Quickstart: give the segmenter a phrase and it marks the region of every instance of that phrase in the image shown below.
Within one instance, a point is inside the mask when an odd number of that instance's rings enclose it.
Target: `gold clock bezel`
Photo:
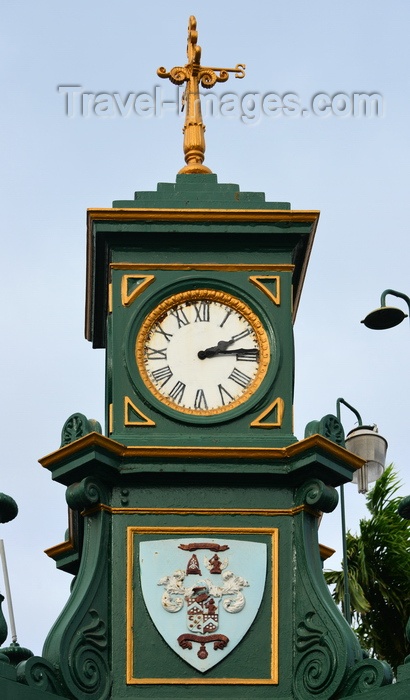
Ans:
[[[135,346],[135,359],[140,376],[145,386],[156,399],[169,408],[184,415],[199,416],[214,416],[229,412],[248,401],[257,391],[266,375],[271,358],[270,345],[267,333],[261,321],[258,317],[246,303],[225,291],[205,288],[183,291],[172,295],[161,302],[148,314],[143,322],[137,335]],[[178,405],[161,393],[152,382],[145,367],[145,347],[146,341],[154,325],[159,322],[170,309],[187,302],[193,303],[205,299],[228,306],[243,316],[252,328],[256,336],[260,353],[257,373],[243,394],[227,405],[211,409],[193,409]]]

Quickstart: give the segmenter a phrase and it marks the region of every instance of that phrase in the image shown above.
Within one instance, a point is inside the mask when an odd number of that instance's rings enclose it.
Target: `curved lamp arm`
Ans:
[[[341,516],[342,534],[343,571],[344,587],[344,604],[343,608],[344,616],[348,624],[351,625],[351,611],[349,585],[348,572],[348,564],[346,540],[346,528],[345,509],[344,484],[340,484],[340,491]],[[340,405],[343,404],[353,412],[357,418],[360,427],[362,424],[362,420],[360,414],[355,408],[342,398],[338,398],[336,402],[337,418],[340,423]]]
[[[344,405],[352,411],[355,415],[357,417],[359,426],[363,425],[362,424],[362,419],[359,413],[355,408],[342,398],[338,398],[336,402],[337,414],[337,418],[339,422],[341,422],[340,417],[340,404]]]
[[[406,302],[410,312],[410,299],[406,294],[390,289],[384,290],[381,296],[381,307],[386,306],[385,301],[387,295],[392,295],[402,299]]]

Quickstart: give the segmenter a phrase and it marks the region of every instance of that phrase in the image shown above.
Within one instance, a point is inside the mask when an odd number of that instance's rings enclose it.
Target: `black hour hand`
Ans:
[[[259,349],[255,348],[241,348],[237,349],[233,349],[220,351],[219,355],[220,354],[235,355],[243,355],[253,357],[257,357],[259,354]]]

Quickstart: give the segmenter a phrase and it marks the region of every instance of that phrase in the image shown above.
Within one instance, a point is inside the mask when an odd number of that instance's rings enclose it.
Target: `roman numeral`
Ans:
[[[173,335],[169,333],[166,333],[158,323],[153,329],[154,333],[158,333],[162,335],[166,340],[168,342],[169,342],[171,337],[173,337]]]
[[[235,398],[221,385],[223,384],[219,384],[218,387],[222,403],[222,405],[226,405],[226,404],[231,402]],[[225,401],[225,397],[229,398],[227,399],[229,400]]]
[[[210,306],[208,301],[201,301],[199,305],[194,304],[195,314],[195,322],[210,322]]]
[[[184,312],[182,308],[178,308],[180,309],[171,310],[171,314],[177,321],[178,325],[178,329],[189,324],[189,321]]]
[[[236,355],[236,360],[239,361],[257,362],[259,358],[259,351],[260,350],[256,349],[252,352],[248,351],[249,352],[238,352]]]
[[[152,372],[152,376],[155,382],[162,387],[166,384],[173,375],[173,373],[168,365],[157,369]]]
[[[242,372],[235,367],[231,373],[228,378],[230,379],[239,385],[245,388],[248,386],[251,380],[251,377]]]
[[[248,328],[240,333],[237,334],[232,336],[231,340],[236,342],[237,341],[245,337],[246,337],[252,333],[251,329]]]
[[[205,396],[203,389],[198,389],[195,396],[194,407],[196,409],[204,409],[204,410],[208,409],[208,405]]]
[[[176,402],[180,404],[182,400],[183,396],[186,386],[183,382],[179,381],[177,381],[177,382],[170,392],[169,397],[173,399]]]
[[[149,360],[162,360],[160,359],[166,360],[167,358],[167,348],[161,349],[155,349],[148,346],[146,348],[146,359]]]
[[[223,327],[225,323],[228,319],[229,317],[233,312],[232,310],[229,310],[226,314],[221,324],[220,323],[220,327]]]

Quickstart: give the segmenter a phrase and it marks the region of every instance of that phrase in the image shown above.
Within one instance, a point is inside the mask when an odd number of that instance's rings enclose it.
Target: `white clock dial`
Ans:
[[[191,414],[208,415],[228,411],[250,398],[265,376],[269,362],[269,345],[266,333],[259,319],[249,307],[241,301],[224,292],[202,289],[176,294],[162,302],[145,320],[138,335],[136,347],[137,364],[144,383],[155,396],[167,405],[179,411]]]

